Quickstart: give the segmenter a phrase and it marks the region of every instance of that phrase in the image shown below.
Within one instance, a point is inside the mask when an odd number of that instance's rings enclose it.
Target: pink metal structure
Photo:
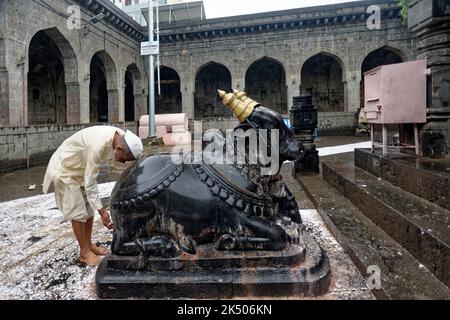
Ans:
[[[388,144],[387,143],[387,124],[398,124],[400,127],[400,140],[402,148],[411,148],[412,146],[403,144],[402,130],[403,124],[413,124],[414,128],[414,136],[416,154],[420,155],[417,124],[426,122],[426,78],[428,71],[426,64],[426,60],[419,60],[410,62],[381,66],[364,73],[365,93],[365,106],[362,111],[371,127],[372,151],[377,144],[374,140],[374,124],[381,124],[383,129],[383,155],[387,155]]]

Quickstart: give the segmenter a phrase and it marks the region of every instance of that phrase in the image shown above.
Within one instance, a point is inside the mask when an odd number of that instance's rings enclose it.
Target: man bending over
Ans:
[[[108,229],[114,229],[109,214],[102,205],[97,186],[97,178],[101,163],[110,160],[115,160],[123,163],[137,160],[143,156],[143,146],[141,141],[136,135],[129,131],[125,132],[121,129],[109,126],[95,126],[81,130],[66,140],[53,155],[48,165],[43,185],[43,192],[47,193],[52,182],[53,183],[57,206],[63,214],[65,222],[71,220],[74,233],[80,247],[80,262],[91,266],[98,265],[102,256],[106,254],[107,250],[93,245],[91,239],[94,218],[96,210],[100,215],[103,223]]]

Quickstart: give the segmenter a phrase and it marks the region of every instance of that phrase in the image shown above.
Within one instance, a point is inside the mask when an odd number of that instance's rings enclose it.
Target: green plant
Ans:
[[[406,24],[408,19],[408,12],[409,6],[411,2],[411,0],[398,0],[398,5],[399,5],[401,9],[400,13],[403,25],[404,24]]]

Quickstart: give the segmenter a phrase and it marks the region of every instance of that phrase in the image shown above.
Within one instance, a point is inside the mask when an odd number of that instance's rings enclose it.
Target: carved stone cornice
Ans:
[[[104,21],[120,31],[124,33],[134,40],[140,42],[144,41],[148,38],[146,33],[144,32],[144,28],[136,22],[124,12],[118,8],[108,0],[74,0],[77,2],[83,7],[89,10],[93,15],[97,15],[103,13],[105,17]]]

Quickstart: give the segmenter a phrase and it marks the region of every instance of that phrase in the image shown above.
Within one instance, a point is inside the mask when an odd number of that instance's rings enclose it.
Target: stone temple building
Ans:
[[[216,90],[234,88],[247,91],[251,97],[287,116],[294,96],[300,93],[312,93],[318,110],[321,133],[353,133],[355,125],[354,114],[360,106],[363,93],[363,73],[379,65],[411,60],[417,57],[415,37],[400,17],[400,9],[394,0],[371,0],[324,6],[197,21],[181,21],[161,26],[161,95],[157,95],[157,113],[187,113],[190,119],[204,119],[204,128],[213,127],[221,129],[234,126],[235,121],[221,103]],[[80,0],[20,1],[0,1],[0,170],[27,166],[47,158],[63,140],[81,128],[98,123],[107,123],[136,130],[140,116],[147,113],[148,80],[147,59],[140,56],[140,43],[147,40],[146,30],[108,0]],[[377,28],[367,23],[373,15],[372,4],[380,8],[380,24]],[[101,18],[92,18],[103,13]]]

